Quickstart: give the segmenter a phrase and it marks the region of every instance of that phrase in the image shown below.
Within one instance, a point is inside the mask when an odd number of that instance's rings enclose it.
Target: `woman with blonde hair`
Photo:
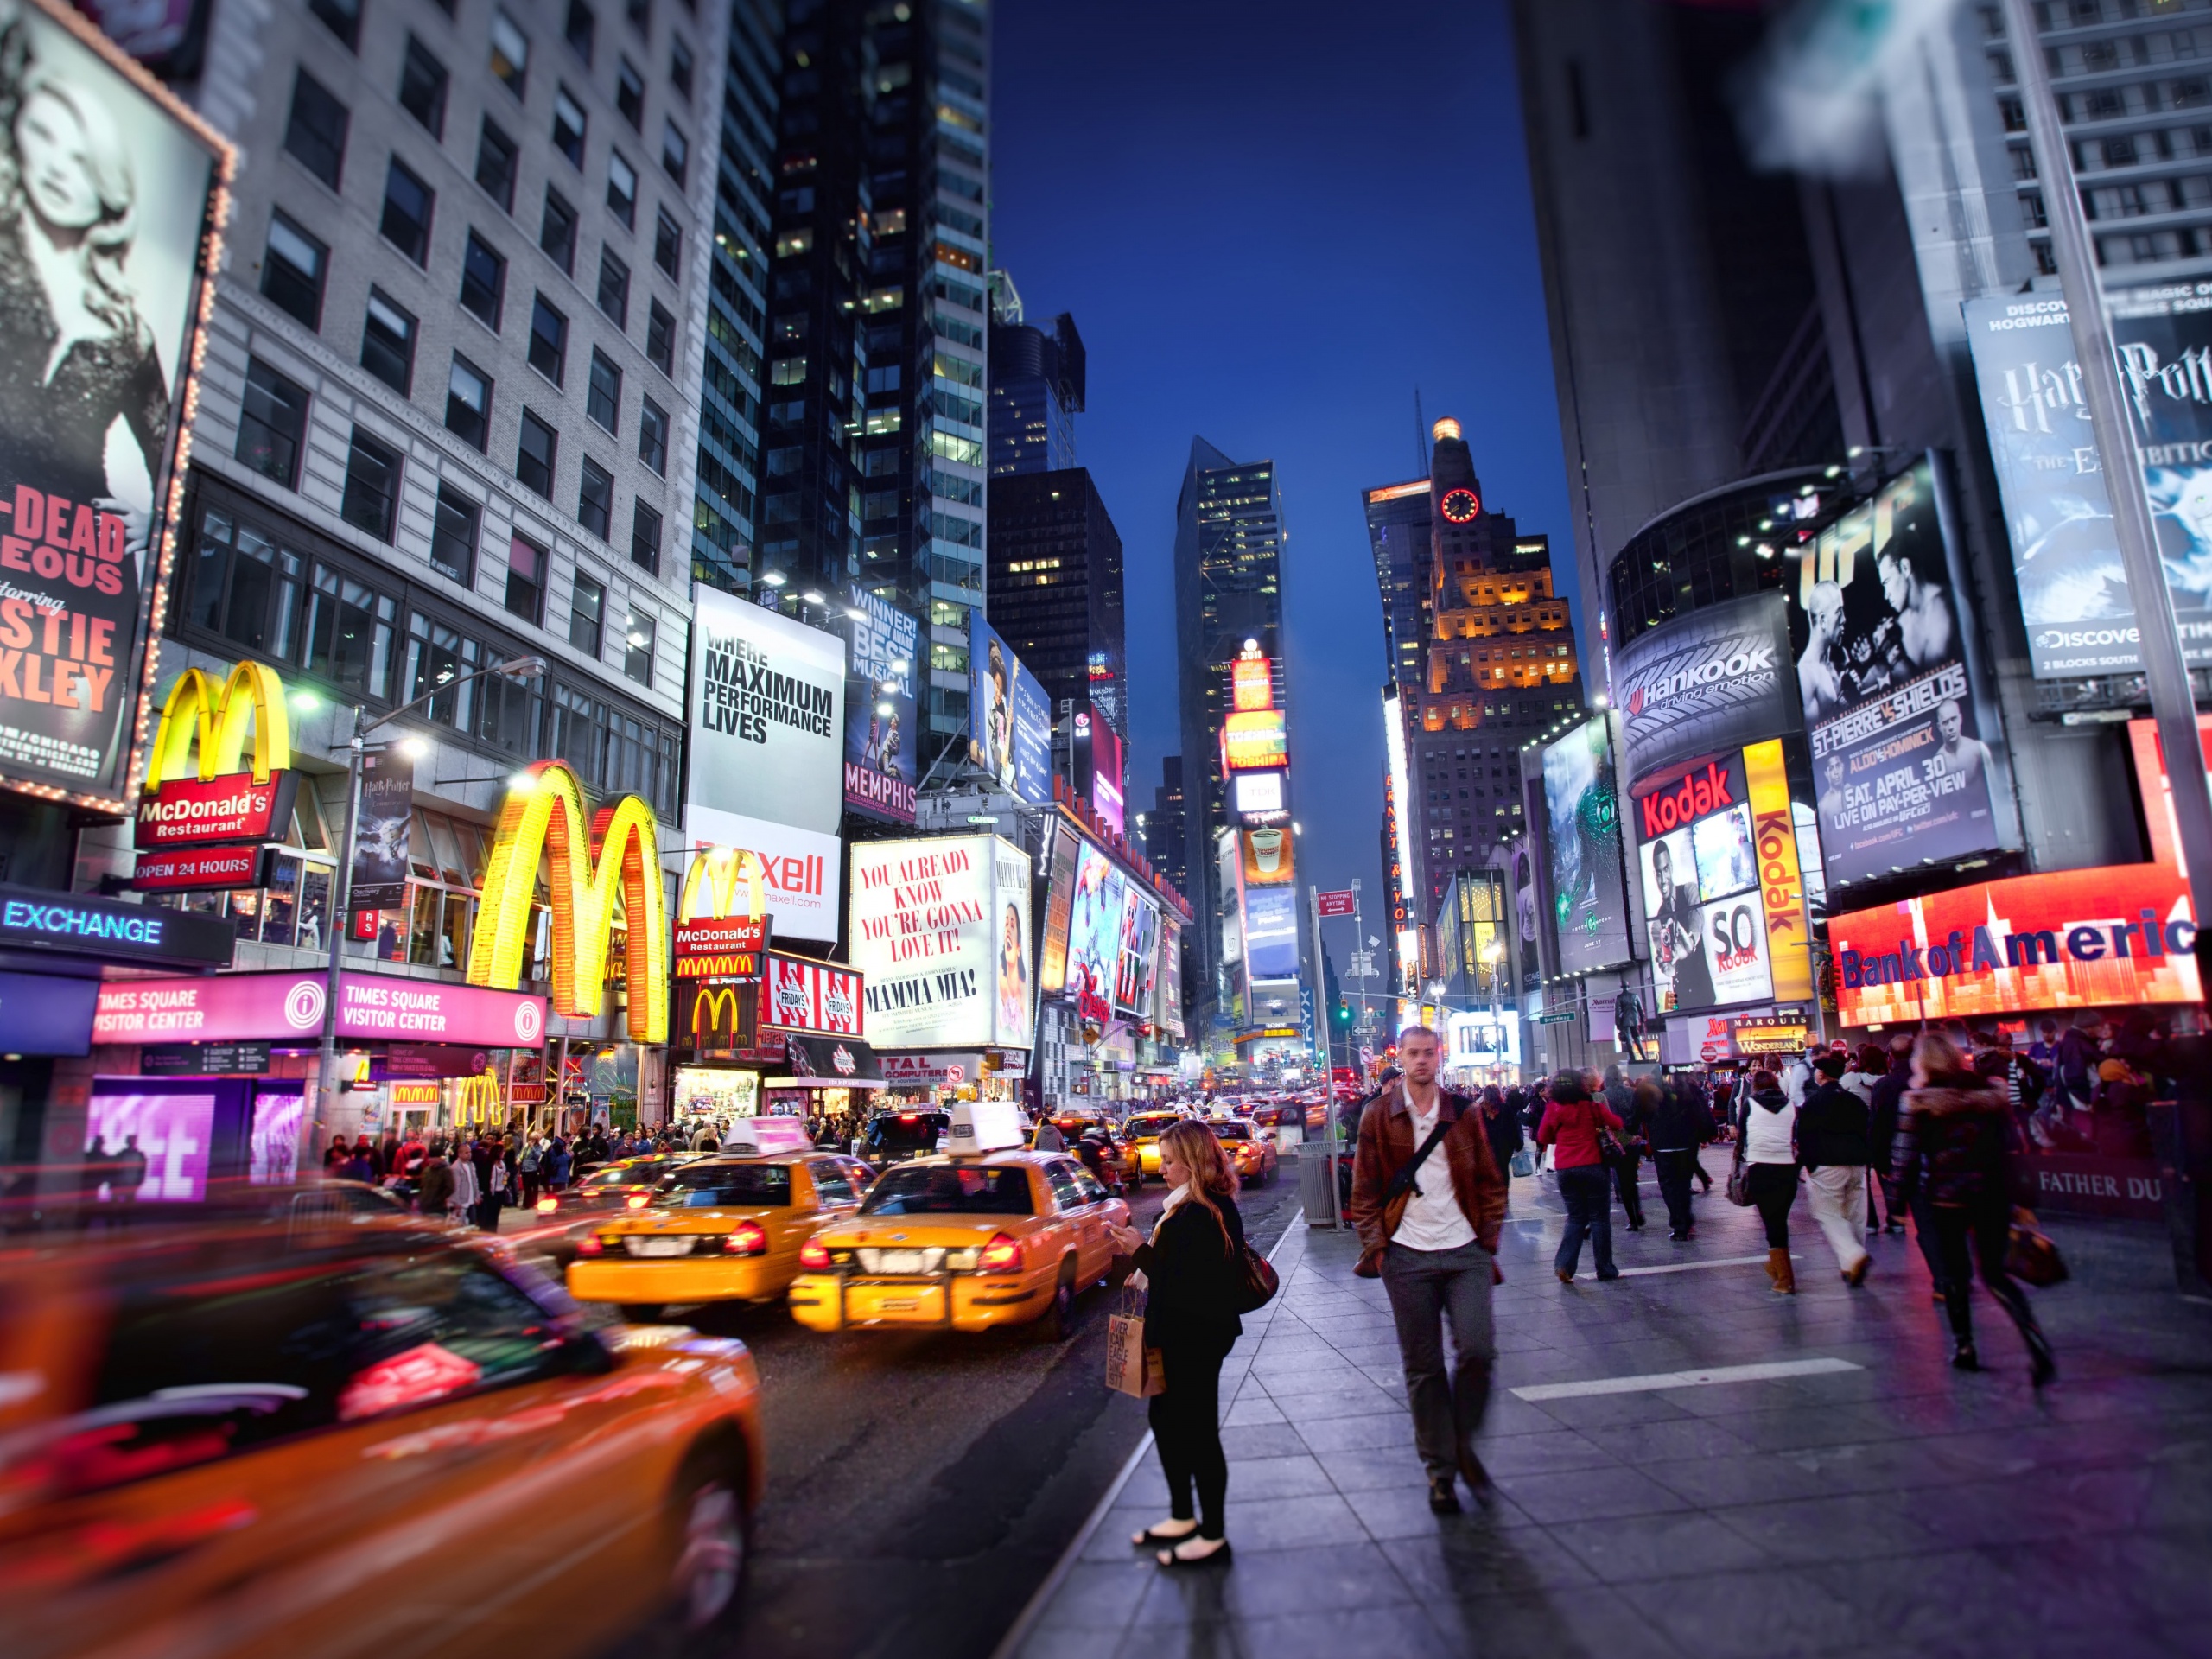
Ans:
[[[1158,1141],[1161,1173],[1173,1187],[1149,1239],[1131,1227],[1114,1230],[1117,1249],[1131,1256],[1147,1292],[1143,1344],[1160,1351],[1165,1388],[1148,1402],[1149,1420],[1170,1493],[1171,1516],[1132,1537],[1135,1545],[1166,1545],[1155,1554],[1161,1567],[1188,1567],[1230,1560],[1224,1516],[1228,1468],[1219,1432],[1219,1380],[1221,1365],[1243,1330],[1237,1307],[1244,1230],[1236,1201],[1239,1185],[1222,1143],[1202,1122],[1186,1118],[1170,1126]]]

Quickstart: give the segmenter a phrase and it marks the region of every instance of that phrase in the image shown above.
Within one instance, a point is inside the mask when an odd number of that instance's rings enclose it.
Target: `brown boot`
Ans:
[[[1794,1274],[1789,1251],[1785,1249],[1770,1249],[1769,1252],[1768,1270],[1776,1291],[1780,1294],[1795,1294]]]
[[[1776,1271],[1776,1264],[1777,1256],[1782,1254],[1770,1248],[1765,1262],[1765,1270],[1769,1277],[1771,1287],[1778,1286]]]

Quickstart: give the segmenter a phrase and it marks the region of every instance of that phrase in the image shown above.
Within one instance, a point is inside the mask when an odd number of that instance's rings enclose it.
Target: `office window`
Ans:
[[[554,108],[553,137],[556,147],[578,168],[583,167],[586,113],[564,86],[557,90]]]
[[[471,230],[467,238],[460,298],[462,307],[497,333],[501,328],[506,261]]]
[[[597,348],[593,349],[587,396],[587,416],[611,434],[618,432],[622,377],[620,369]]]
[[[656,474],[664,475],[666,468],[668,421],[667,414],[650,397],[640,400],[639,458]]]
[[[360,0],[308,0],[308,8],[349,50],[357,50],[361,12]]]
[[[671,38],[671,48],[670,80],[687,102],[693,97],[694,74],[694,60],[691,49],[679,38]]]
[[[467,587],[473,585],[474,559],[480,527],[480,505],[442,480],[438,488],[430,560],[435,568]]]
[[[357,426],[353,433],[341,505],[341,518],[386,543],[391,542],[395,524],[400,466],[398,454]]]
[[[625,58],[619,62],[615,96],[618,113],[634,129],[641,131],[645,89],[640,73]]]
[[[372,286],[368,297],[361,350],[361,365],[404,397],[410,393],[417,320]]]
[[[261,289],[263,295],[311,330],[317,330],[328,253],[325,246],[279,211],[272,213],[264,263]]]
[[[558,385],[563,383],[568,321],[540,292],[534,296],[528,358],[531,365]]]
[[[490,66],[495,76],[519,99],[524,95],[529,54],[529,40],[504,10],[494,10],[490,29],[491,50]]]
[[[258,359],[250,358],[241,410],[235,457],[239,462],[289,489],[296,489],[307,422],[308,396],[305,390]]]
[[[535,625],[541,622],[548,552],[518,535],[512,537],[504,601],[506,611]]]
[[[577,521],[602,540],[611,540],[611,520],[613,493],[612,475],[587,455],[581,463]]]
[[[346,107],[303,69],[296,72],[283,148],[326,185],[334,189],[340,186],[350,116]]]
[[[662,515],[639,497],[633,503],[632,531],[631,540],[631,556],[634,564],[653,574],[658,574],[663,525]]]
[[[379,233],[419,266],[427,264],[435,194],[395,157],[390,162]]]
[[[554,429],[526,408],[521,416],[516,469],[517,479],[527,487],[550,500],[552,495],[557,454],[557,435]]]
[[[632,27],[643,35],[650,33],[650,0],[625,0],[626,16]]]
[[[403,107],[435,137],[442,138],[449,78],[445,67],[410,33],[404,60],[397,99]]]
[[[608,175],[607,204],[626,227],[634,228],[637,191],[637,178],[634,171],[619,153],[610,152],[608,161]]]
[[[630,276],[626,264],[609,249],[603,247],[596,297],[598,308],[620,327],[626,327]]]
[[[515,141],[487,117],[482,123],[475,173],[476,181],[495,200],[505,212],[512,213],[518,168],[518,152]]]
[[[480,452],[488,448],[488,416],[493,389],[492,380],[467,359],[456,352],[451,363],[445,422],[447,428]]]
[[[624,632],[625,654],[624,671],[626,676],[639,684],[649,687],[652,684],[657,625],[655,618],[633,608],[629,613]]]
[[[569,629],[569,642],[573,648],[596,660],[601,652],[605,605],[605,589],[602,584],[578,570],[574,579]]]
[[[185,617],[194,626],[221,635],[263,659],[284,664],[295,657],[306,563],[301,553],[280,546],[257,525],[210,506],[201,512]]]
[[[645,350],[649,360],[671,378],[676,327],[674,317],[655,299],[649,302],[647,333]]]
[[[596,22],[594,13],[580,0],[569,0],[566,16],[564,33],[567,42],[588,67],[592,61],[594,43]]]
[[[540,241],[541,249],[551,257],[566,274],[573,275],[577,221],[575,210],[556,190],[547,188]]]
[[[664,129],[662,162],[665,173],[681,187],[685,184],[688,177],[688,141],[671,121],[666,121]]]
[[[308,672],[334,683],[346,691],[378,701],[389,697],[397,607],[396,600],[319,563],[311,573],[303,661]]]
[[[658,210],[653,257],[655,264],[672,281],[678,280],[682,245],[682,229],[664,210]]]

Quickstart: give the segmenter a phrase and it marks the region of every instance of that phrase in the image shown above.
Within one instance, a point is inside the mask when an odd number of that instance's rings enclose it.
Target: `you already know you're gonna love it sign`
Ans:
[[[1030,1047],[1033,1040],[1034,986],[1029,957],[1031,861],[1027,853],[996,836],[981,835],[931,840],[861,842],[852,848],[851,931],[853,962],[865,975],[869,1040],[880,1048]]]

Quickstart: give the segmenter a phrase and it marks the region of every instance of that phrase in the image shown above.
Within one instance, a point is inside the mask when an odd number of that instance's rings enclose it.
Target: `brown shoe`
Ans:
[[[1794,1273],[1788,1249],[1771,1249],[1769,1252],[1768,1271],[1774,1282],[1774,1289],[1777,1294],[1790,1294],[1795,1293]]]
[[[1844,1271],[1842,1276],[1846,1283],[1854,1288],[1863,1284],[1872,1266],[1872,1255],[1863,1255],[1852,1268]]]
[[[1573,1281],[1574,1275],[1573,1272],[1564,1269],[1555,1269],[1555,1273],[1558,1279],[1562,1284],[1571,1284]]]

